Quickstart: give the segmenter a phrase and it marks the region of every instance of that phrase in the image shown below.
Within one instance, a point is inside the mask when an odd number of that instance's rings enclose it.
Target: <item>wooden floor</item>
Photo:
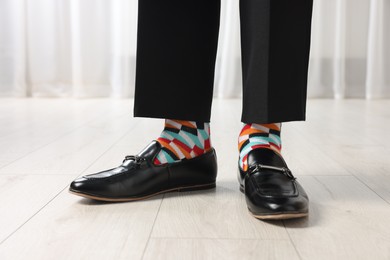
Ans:
[[[217,188],[211,191],[179,193],[172,193],[144,201],[123,203],[101,203],[69,194],[67,190],[70,182],[78,176],[117,166],[127,154],[135,154],[158,136],[162,128],[163,119],[136,118],[132,116],[133,100],[86,99],[82,100],[52,99],[0,99],[0,259],[224,259],[390,259],[390,101],[334,100],[308,100],[306,121],[284,123],[282,127],[283,153],[288,164],[311,198],[309,219],[266,222],[254,219],[247,210],[244,196],[239,191],[236,178],[237,150],[237,137],[240,127],[241,99],[214,99],[211,126],[212,144],[217,150],[219,169]]]

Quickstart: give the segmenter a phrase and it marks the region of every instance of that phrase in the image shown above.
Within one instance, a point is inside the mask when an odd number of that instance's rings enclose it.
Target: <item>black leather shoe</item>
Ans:
[[[161,148],[161,144],[154,139],[149,145],[136,155],[131,155],[126,157],[121,165],[115,168],[93,174],[83,176],[75,180],[70,184],[69,191],[73,194],[97,200],[108,201],[131,201],[145,199],[163,193],[174,191],[186,191],[208,189],[214,188],[217,174],[217,160],[214,148],[204,154],[191,159],[187,159],[163,165],[153,165],[153,158],[158,154]]]
[[[309,200],[307,195],[303,188],[297,181],[291,172],[283,158],[276,152],[270,149],[264,148],[258,148],[248,152],[248,167],[247,171],[243,171],[239,166],[238,171],[238,177],[240,185],[240,190],[245,193],[247,205],[250,212],[253,216],[259,219],[283,219],[304,217],[308,215],[308,206]]]

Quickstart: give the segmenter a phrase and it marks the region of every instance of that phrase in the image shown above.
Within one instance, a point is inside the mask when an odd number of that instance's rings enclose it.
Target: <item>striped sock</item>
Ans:
[[[239,156],[240,168],[245,171],[246,171],[248,167],[247,162],[247,157],[249,152],[254,149],[259,148],[266,148],[271,149],[281,154],[281,148],[282,148],[280,135],[281,131],[281,123],[259,124],[252,123],[250,124],[244,124],[238,138],[238,144]]]
[[[162,150],[158,154],[153,163],[157,165],[171,163],[179,160],[190,159],[203,154],[211,149],[210,134],[210,130],[209,123],[190,121],[167,119],[165,119],[165,125],[163,130],[157,140],[162,146]]]

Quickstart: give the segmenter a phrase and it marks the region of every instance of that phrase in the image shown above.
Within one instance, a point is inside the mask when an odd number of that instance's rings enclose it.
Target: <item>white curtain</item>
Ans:
[[[138,0],[0,0],[0,96],[106,97],[132,97],[134,89]],[[390,0],[314,0],[308,97],[359,98],[390,98]],[[217,97],[241,97],[241,78],[239,24],[239,0],[222,0],[221,26],[220,30],[214,94]]]

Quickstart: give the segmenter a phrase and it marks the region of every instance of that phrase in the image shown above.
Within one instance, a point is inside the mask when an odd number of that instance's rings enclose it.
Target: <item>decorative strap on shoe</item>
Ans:
[[[132,160],[135,161],[136,164],[140,164],[146,160],[146,158],[136,155],[127,155],[123,161],[123,163],[128,160]]]
[[[278,167],[270,165],[258,164],[252,164],[248,169],[249,174],[251,174],[255,172],[260,171],[263,169],[275,170],[281,172],[288,177],[294,180],[296,179],[293,175],[291,171],[291,170],[286,167]]]

